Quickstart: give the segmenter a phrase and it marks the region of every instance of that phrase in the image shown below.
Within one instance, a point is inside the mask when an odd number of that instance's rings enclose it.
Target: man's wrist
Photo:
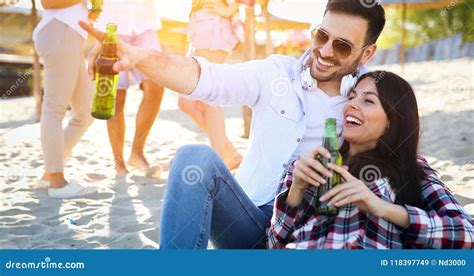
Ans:
[[[153,58],[153,55],[160,54],[159,52],[151,50],[151,49],[142,48],[134,46],[129,46],[135,48],[131,51],[135,54],[134,55],[132,58],[131,62],[137,66],[144,65],[146,65],[142,62],[148,60]]]

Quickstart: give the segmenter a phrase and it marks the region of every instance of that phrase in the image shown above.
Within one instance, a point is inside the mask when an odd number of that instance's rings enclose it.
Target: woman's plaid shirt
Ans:
[[[405,205],[409,215],[410,224],[407,228],[403,229],[388,221],[359,210],[353,203],[340,208],[337,216],[329,217],[315,214],[314,209],[309,203],[314,193],[314,189],[307,189],[300,206],[292,208],[285,204],[289,189],[293,181],[294,161],[290,165],[287,172],[280,183],[279,194],[275,200],[274,211],[268,231],[268,248],[273,249],[388,249],[415,248],[473,248],[474,242],[473,221],[467,213],[439,179],[434,171],[430,168],[425,159],[421,157],[419,161],[423,169],[422,193],[426,208],[422,209],[412,206]],[[380,179],[368,186],[379,197],[395,204],[395,194],[385,179]]]

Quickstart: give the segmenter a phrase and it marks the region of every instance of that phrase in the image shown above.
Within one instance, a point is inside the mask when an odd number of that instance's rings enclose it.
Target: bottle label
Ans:
[[[114,76],[104,75],[99,75],[96,85],[96,96],[99,97],[105,97],[110,96],[113,92],[114,94]]]

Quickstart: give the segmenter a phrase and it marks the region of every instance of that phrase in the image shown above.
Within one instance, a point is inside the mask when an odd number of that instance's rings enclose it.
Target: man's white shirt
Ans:
[[[253,202],[258,206],[264,205],[270,202],[275,198],[279,181],[288,163],[300,155],[304,155],[317,146],[321,145],[324,127],[326,118],[337,118],[339,134],[342,127],[342,111],[347,100],[344,96],[329,97],[323,91],[319,90],[309,92],[302,88],[301,81],[301,73],[303,60],[281,55],[273,55],[266,59],[251,61],[238,64],[217,64],[211,63],[200,57],[195,57],[201,68],[201,75],[196,89],[187,98],[195,100],[200,100],[215,105],[246,105],[252,108],[253,113],[250,134],[250,144],[247,155],[244,159],[236,175],[236,179]]]

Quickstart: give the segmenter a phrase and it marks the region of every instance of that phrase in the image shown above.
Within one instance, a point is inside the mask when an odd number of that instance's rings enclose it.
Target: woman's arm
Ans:
[[[302,225],[298,224],[306,223],[300,220],[308,212],[314,213],[314,209],[310,202],[314,195],[308,189],[308,187],[317,186],[325,180],[319,175],[330,174],[320,163],[313,158],[303,156],[298,160],[290,164],[284,176],[280,182],[279,191],[284,190],[276,197],[273,214],[267,234],[267,247],[270,249],[283,249],[288,243],[292,242],[292,233]],[[313,156],[318,154],[325,155],[330,154],[324,148],[318,147],[311,152]]]
[[[276,197],[272,219],[267,235],[268,239],[268,248],[273,249],[277,249],[284,248],[291,240],[291,236],[295,229],[299,227],[298,223],[304,223],[299,221],[302,215],[306,215],[308,211],[314,212],[311,202],[315,196],[307,189],[310,187],[317,187],[321,184],[325,183],[323,176],[329,176],[332,174],[314,157],[321,155],[329,158],[330,154],[324,147],[320,146],[311,151],[308,156],[303,156],[298,160],[290,164],[284,176],[280,182],[279,191],[285,190]]]
[[[286,199],[288,195],[288,189],[277,196],[274,207],[273,213],[267,233],[267,249],[284,249],[286,245],[292,241],[291,236],[296,228],[297,228],[296,224],[298,215],[298,207],[292,207],[286,204]]]
[[[60,9],[69,7],[77,4],[83,2],[83,0],[41,0],[41,3],[44,9]]]
[[[405,235],[405,243],[431,248],[473,248],[474,233],[472,220],[462,207],[436,176],[433,170],[426,163],[423,167],[424,173],[421,185],[422,189],[422,196],[427,204],[426,210],[411,206],[399,206],[385,201],[377,196],[361,181],[352,176],[346,169],[331,164],[327,167],[342,175],[346,182],[335,187],[321,197],[321,201],[328,201],[328,205],[342,206],[353,202],[361,210],[385,219],[401,227]]]
[[[407,209],[402,206],[385,201],[382,200],[383,203],[381,205],[379,217],[391,222],[396,225],[402,228],[406,228],[410,225],[410,220],[409,215]]]

